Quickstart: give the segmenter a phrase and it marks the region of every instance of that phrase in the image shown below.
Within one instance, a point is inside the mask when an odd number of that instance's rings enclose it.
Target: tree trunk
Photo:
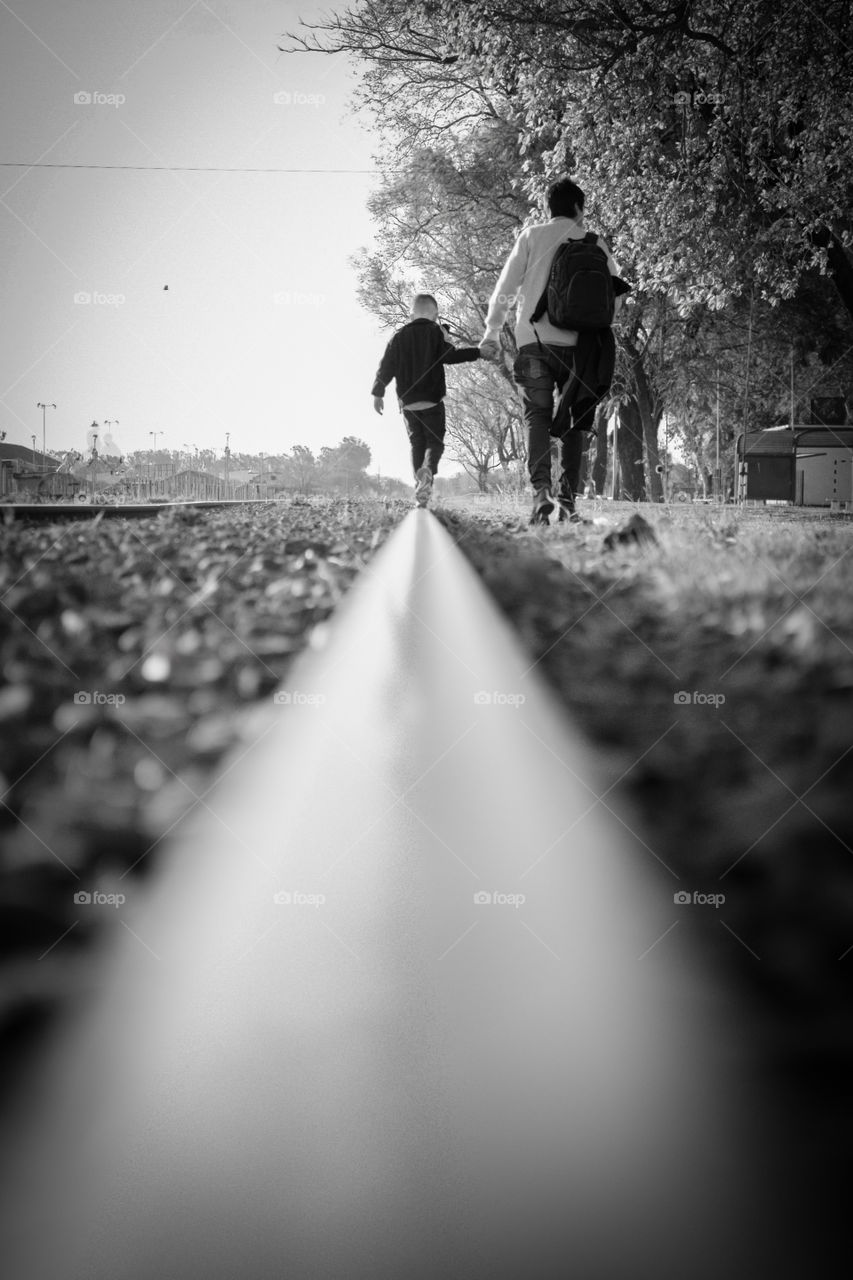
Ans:
[[[663,483],[663,478],[657,469],[661,461],[658,434],[660,419],[650,412],[643,414],[643,428],[645,448],[647,489],[653,502],[664,502]]]
[[[595,422],[595,427],[597,434],[593,442],[594,450],[591,460],[590,472],[594,493],[598,496],[603,495],[605,491],[607,468],[608,445],[607,438],[607,418],[604,401],[597,408]]]
[[[643,433],[646,490],[652,502],[663,502],[663,491],[662,476],[655,470],[660,461],[658,434],[660,415],[656,408],[652,391],[642,356],[633,342],[627,339],[623,339],[625,350],[631,359],[636,391],[636,402]]]
[[[616,477],[615,492],[617,497],[635,501],[643,501],[647,498],[644,471],[644,454],[643,423],[636,399],[633,398],[619,406],[617,427],[618,435],[616,454],[618,473]]]

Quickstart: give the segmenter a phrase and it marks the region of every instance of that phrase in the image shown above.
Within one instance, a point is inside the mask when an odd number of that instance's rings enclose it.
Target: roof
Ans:
[[[22,445],[8,442],[0,442],[0,461],[11,461],[31,468],[48,470],[55,469],[60,460],[54,456],[43,453]]]
[[[853,448],[853,425],[831,427],[795,424],[793,431],[790,427],[774,428],[739,435],[737,441],[738,456],[791,456],[794,451],[795,439],[797,449],[816,447]]]

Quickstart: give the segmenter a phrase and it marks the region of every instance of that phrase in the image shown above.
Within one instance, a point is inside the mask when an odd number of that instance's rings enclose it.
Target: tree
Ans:
[[[317,464],[312,452],[306,445],[295,445],[291,451],[290,455],[285,455],[284,464],[282,468],[286,481],[300,493],[308,493],[314,486],[317,474]]]
[[[321,450],[317,463],[318,477],[323,488],[331,489],[344,489],[347,493],[362,490],[369,487],[366,469],[371,459],[371,454],[368,444],[354,437],[348,435],[335,448],[325,447]]]
[[[473,62],[487,82],[514,94],[520,115],[529,181],[538,190],[542,178],[568,171],[588,175],[594,188],[593,212],[613,230],[619,251],[636,267],[639,285],[653,294],[666,291],[674,301],[719,308],[753,281],[762,299],[775,303],[792,296],[804,273],[812,269],[827,273],[853,316],[853,269],[849,256],[853,235],[853,130],[853,82],[849,67],[853,20],[849,0],[827,0],[819,14],[805,5],[780,7],[768,0],[686,0],[654,7],[645,0],[600,0],[593,8],[584,0],[524,0],[511,6],[487,0],[424,0],[415,7],[419,17],[445,33],[445,51],[464,62]]]
[[[388,164],[402,177],[376,215],[394,233],[369,265],[370,284],[400,304],[421,267],[457,284],[460,244],[489,283],[477,307],[476,285],[441,300],[457,308],[473,333],[514,232],[534,208],[547,181],[570,172],[588,189],[588,222],[602,231],[636,286],[619,330],[620,374],[606,410],[619,412],[623,467],[632,466],[631,493],[658,497],[658,427],[666,410],[675,423],[691,377],[705,385],[721,364],[726,430],[733,438],[736,424],[763,420],[778,399],[779,345],[770,319],[783,317],[797,372],[805,376],[815,353],[826,369],[844,365],[837,338],[848,344],[853,302],[853,177],[853,86],[848,61],[853,29],[849,0],[829,0],[819,11],[762,0],[595,0],[521,0],[511,5],[495,0],[366,1],[314,25],[300,47],[357,55],[365,68],[358,103],[374,113]],[[405,193],[422,171],[429,199],[407,208]],[[513,341],[506,329],[502,375],[509,386]],[[491,190],[484,179],[492,150],[496,159]],[[607,440],[602,438],[593,471],[599,476]],[[486,236],[470,234],[482,209]],[[455,223],[442,222],[440,211],[447,199]],[[694,422],[708,422],[707,409],[693,407]]]
[[[524,427],[520,401],[514,389],[509,391],[504,380],[496,378],[493,367],[474,364],[455,367],[453,371],[454,385],[447,399],[447,435],[450,456],[456,459],[476,482],[481,492],[487,491],[489,476],[499,470],[505,482],[512,463],[525,460]]]

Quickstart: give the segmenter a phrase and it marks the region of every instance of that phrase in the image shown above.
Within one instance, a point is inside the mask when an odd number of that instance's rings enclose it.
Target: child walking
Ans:
[[[411,448],[411,458],[415,481],[415,501],[420,508],[427,505],[440,458],[444,450],[446,384],[444,366],[477,360],[482,356],[478,347],[454,347],[447,339],[444,329],[438,322],[438,308],[435,298],[428,294],[417,294],[413,301],[410,321],[392,336],[381,360],[372,389],[375,411],[383,414],[385,388],[395,378],[398,399],[403,415]]]

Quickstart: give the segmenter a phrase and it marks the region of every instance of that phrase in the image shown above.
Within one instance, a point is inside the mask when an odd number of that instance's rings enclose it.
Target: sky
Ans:
[[[379,182],[368,120],[350,109],[359,70],[344,58],[277,52],[282,36],[333,7],[310,0],[133,0],[0,0],[0,272],[5,318],[0,364],[0,426],[9,441],[41,447],[44,415],[48,450],[84,449],[92,422],[112,435],[122,454],[147,447],[224,449],[228,432],[232,451],[276,453],[304,443],[315,451],[355,434],[371,445],[371,471],[409,479],[407,441],[392,393],[383,418],[374,413],[369,388],[388,335],[358,304],[351,256],[373,241],[366,201]],[[185,172],[192,168],[375,170],[355,173]],[[39,165],[165,166],[164,170],[29,167]]]

